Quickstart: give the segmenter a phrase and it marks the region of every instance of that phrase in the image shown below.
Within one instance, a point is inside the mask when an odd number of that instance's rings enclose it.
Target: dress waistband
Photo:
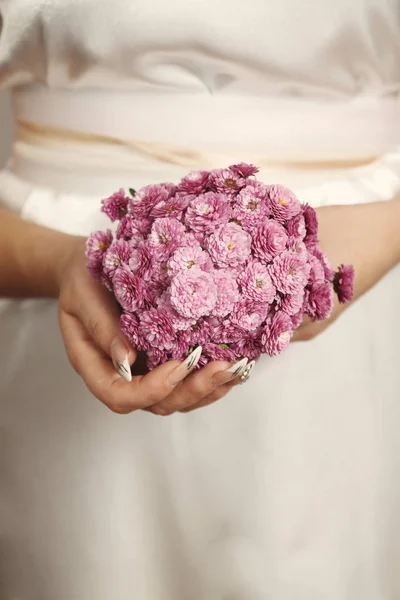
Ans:
[[[199,155],[234,155],[239,160],[247,160],[253,156],[262,158],[266,161],[302,162],[357,161],[363,162],[390,151],[399,142],[400,104],[397,97],[358,97],[353,100],[333,101],[262,97],[239,95],[211,95],[207,93],[125,92],[118,90],[51,90],[42,86],[32,85],[15,89],[13,93],[14,110],[18,119],[46,127],[66,130],[129,142],[133,140],[146,152],[151,147],[161,153],[160,161],[165,157],[165,148],[178,150],[178,164],[193,166]]]

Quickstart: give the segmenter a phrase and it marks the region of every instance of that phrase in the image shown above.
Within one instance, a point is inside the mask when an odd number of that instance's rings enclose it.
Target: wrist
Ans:
[[[82,237],[65,234],[59,234],[53,245],[53,255],[52,260],[49,266],[49,280],[52,291],[52,295],[58,296],[61,288],[63,278],[69,267],[74,261],[74,257],[79,253],[83,257],[85,253],[86,238]]]

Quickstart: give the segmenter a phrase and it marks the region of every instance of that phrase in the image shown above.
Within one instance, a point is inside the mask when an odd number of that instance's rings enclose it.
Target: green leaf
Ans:
[[[133,198],[136,194],[136,190],[132,188],[129,188],[129,192]]]

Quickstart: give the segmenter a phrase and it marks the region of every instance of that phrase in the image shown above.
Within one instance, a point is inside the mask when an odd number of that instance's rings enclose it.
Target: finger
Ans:
[[[159,415],[166,416],[186,408],[197,403],[207,396],[209,396],[216,388],[221,387],[218,381],[217,375],[222,372],[225,372],[233,366],[231,364],[223,361],[213,361],[190,375],[181,383],[176,388],[165,400],[152,407],[152,412]]]
[[[234,379],[227,383],[217,388],[208,396],[203,399],[199,402],[187,408],[182,410],[181,412],[189,412],[203,408],[210,405],[219,400],[229,393],[234,388],[239,385],[243,384],[244,382],[248,381],[255,366],[255,362],[254,360],[247,364],[245,369],[240,372]],[[245,378],[243,381],[243,376]]]
[[[135,362],[137,353],[121,330],[120,323],[120,310],[112,294],[102,285],[93,280],[88,273],[88,283],[85,287],[85,293],[80,300],[76,297],[71,310],[65,311],[80,320],[93,341],[109,356],[111,356],[115,367],[119,374],[128,382],[132,379],[130,366]]]
[[[217,388],[209,395],[204,398],[199,402],[183,409],[179,412],[188,413],[211,405],[225,397],[235,386],[235,384],[225,384]]]
[[[171,394],[179,383],[178,377],[182,379],[193,367],[193,353],[189,356],[190,360],[181,362],[172,361],[159,366],[147,374],[134,377],[130,383],[121,379],[115,371],[109,358],[90,337],[83,324],[75,317],[64,312],[60,311],[60,324],[63,335],[68,356],[73,367],[81,375],[92,394],[112,410],[117,413],[124,414],[156,404]],[[179,370],[178,376],[175,374]]]

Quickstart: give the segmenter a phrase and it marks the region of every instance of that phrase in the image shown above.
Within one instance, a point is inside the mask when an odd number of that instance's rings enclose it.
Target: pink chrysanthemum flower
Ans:
[[[227,195],[235,195],[245,184],[245,180],[240,176],[236,173],[229,169],[216,169],[210,172],[209,177],[208,183],[209,187],[217,192],[221,192]]]
[[[310,270],[309,283],[312,284],[319,284],[325,282],[325,272],[324,267],[320,260],[315,256],[309,253],[307,259],[310,266]]]
[[[168,265],[167,261],[153,261],[152,265],[151,276],[151,280],[155,282],[160,289],[164,290],[169,286],[171,279],[169,272]]]
[[[300,213],[288,221],[285,225],[288,234],[290,238],[299,241],[303,241],[306,235],[306,227],[304,217],[302,213]]]
[[[341,265],[336,273],[333,281],[334,289],[338,297],[339,302],[343,304],[349,303],[352,300],[354,292],[354,287],[355,275],[354,268],[350,265]]]
[[[102,201],[102,212],[106,214],[113,222],[122,218],[126,215],[128,208],[128,204],[130,199],[126,196],[124,191],[125,190],[121,189]]]
[[[260,198],[252,193],[252,187],[247,188],[242,190],[235,199],[234,207],[232,217],[246,228],[253,228],[260,224],[262,221],[267,219],[270,213],[270,209],[265,200],[260,199]]]
[[[329,317],[333,309],[333,291],[332,286],[328,281],[323,283],[313,285],[306,293],[305,312],[315,321],[325,320]]]
[[[302,257],[290,251],[286,251],[275,258],[270,268],[270,274],[273,282],[278,290],[279,291],[284,294],[294,294],[299,293],[304,289],[307,284],[310,271],[310,266],[306,263]]]
[[[198,245],[194,246],[185,246],[178,248],[168,261],[168,265],[169,273],[173,276],[183,270],[191,269],[196,266],[205,271],[210,272],[213,267],[209,254]]]
[[[217,289],[212,274],[200,270],[196,267],[192,269],[179,272],[172,280],[170,289],[172,305],[179,314],[187,318],[192,318],[197,319],[211,313],[217,301]]]
[[[304,316],[304,312],[302,308],[299,312],[292,316],[291,316],[293,327],[294,330],[298,328],[301,324],[303,320]]]
[[[159,203],[168,201],[176,192],[176,186],[171,183],[160,183],[162,184],[149,185],[142,188],[129,200],[129,212],[133,217],[138,218],[148,217],[155,206]]]
[[[202,349],[202,354],[210,360],[215,361],[225,361],[235,363],[236,359],[235,353],[225,344],[206,343]]]
[[[149,238],[149,243],[152,251],[159,261],[168,259],[175,250],[181,245],[184,238],[185,230],[184,226],[177,219],[171,218],[162,218],[154,221]]]
[[[235,353],[237,360],[246,357],[249,361],[258,359],[262,353],[261,339],[261,335],[260,330],[255,330],[257,331],[251,333],[242,331],[241,336],[237,342],[233,343],[230,347]]]
[[[153,218],[157,218],[170,217],[182,220],[183,214],[190,202],[191,198],[190,196],[174,196],[165,201],[162,201],[155,205],[150,214]]]
[[[231,208],[222,193],[208,192],[192,200],[186,212],[185,219],[186,224],[195,232],[204,233],[213,231],[219,226],[228,222],[231,215]]]
[[[179,192],[183,192],[189,194],[201,194],[206,192],[209,174],[209,171],[192,171],[185,177],[181,181],[178,187]]]
[[[272,282],[268,269],[265,265],[257,261],[250,261],[241,275],[239,279],[243,295],[247,299],[258,302],[264,302],[268,304],[272,303],[276,294],[276,289]]]
[[[269,205],[269,186],[255,179],[247,179],[245,182],[245,189],[252,194],[252,196],[256,197],[263,201]]]
[[[86,256],[89,262],[93,264],[97,262],[101,264],[105,253],[111,245],[113,240],[113,236],[111,231],[108,229],[105,231],[97,231],[91,234],[88,239],[86,243]]]
[[[306,230],[308,235],[317,236],[318,232],[318,220],[316,212],[312,207],[307,204],[302,206],[303,217],[304,216]]]
[[[142,307],[144,300],[144,295],[143,282],[140,278],[133,274],[126,264],[116,270],[113,279],[113,283],[114,295],[121,306],[124,310],[133,312]]]
[[[209,322],[208,322],[207,318],[197,320],[189,329],[188,329],[181,333],[187,343],[189,347],[196,347],[200,345],[202,346],[214,338],[212,334],[213,329]]]
[[[111,278],[107,275],[103,271],[101,275],[99,280],[101,284],[105,286],[109,291],[113,293],[113,283]]]
[[[139,341],[139,337],[138,333],[139,323],[138,319],[134,313],[124,312],[121,316],[120,320],[120,324],[122,332],[124,333],[135,349],[141,350],[145,349],[138,346],[142,346]]]
[[[132,235],[132,220],[130,216],[131,215],[127,215],[122,218],[119,223],[117,229],[116,234],[116,238],[128,241],[131,239]]]
[[[145,280],[149,280],[151,276],[152,264],[152,258],[149,249],[146,244],[142,244],[136,248],[132,248],[131,255],[129,261],[129,266],[133,272],[140,277]]]
[[[185,234],[182,243],[182,247],[190,247],[202,245],[196,237],[195,233],[189,232]]]
[[[303,309],[304,302],[304,298],[305,294],[303,289],[301,291],[295,294],[291,295],[288,294],[283,297],[278,304],[279,310],[283,311],[290,316],[293,316]]]
[[[234,305],[240,297],[239,290],[234,273],[227,269],[214,270],[214,278],[217,288],[217,301],[213,311],[213,315],[219,317],[224,317],[232,311]]]
[[[120,222],[118,226],[116,235],[117,239],[122,239],[126,241],[129,241],[132,246],[137,246],[141,243],[151,230],[152,220],[147,218],[135,219],[130,215],[126,215]]]
[[[241,227],[235,223],[228,223],[217,230],[208,240],[208,249],[211,257],[218,266],[225,267],[236,267],[244,263],[250,255],[251,251],[251,236]]]
[[[268,307],[265,303],[255,302],[249,300],[241,299],[234,307],[231,317],[231,323],[251,332],[256,330],[263,322],[266,318],[268,313]]]
[[[179,332],[179,330],[176,334],[175,342],[173,347],[169,353],[169,360],[177,360],[181,362],[186,359],[190,352],[190,348],[186,341],[185,337],[184,332]]]
[[[283,223],[291,219],[300,213],[301,209],[301,206],[297,198],[293,192],[284,186],[278,185],[273,185],[269,187],[269,198],[271,210],[276,220]]]
[[[251,164],[242,163],[238,163],[230,166],[229,169],[234,173],[240,177],[246,179],[252,176],[253,176],[259,172],[259,169],[255,166]]]
[[[169,358],[166,352],[153,347],[148,349],[146,353],[146,363],[149,370],[152,370],[159,365],[165,363]]]
[[[229,317],[221,321],[217,324],[213,324],[213,331],[211,339],[217,343],[223,343],[227,344],[238,343],[242,339],[244,334],[244,330],[240,327],[232,323]]]
[[[291,318],[286,314],[282,312],[278,312],[267,320],[261,338],[262,347],[264,352],[270,356],[274,356],[282,352],[290,343],[294,330]]]
[[[303,258],[306,262],[308,259],[309,253],[306,246],[305,245],[300,239],[295,239],[297,238],[290,237],[288,240],[287,245],[287,249],[292,252]]]
[[[196,324],[196,320],[192,318],[187,318],[182,316],[176,311],[171,302],[171,295],[169,290],[165,290],[162,294],[157,301],[158,307],[164,310],[168,314],[171,321],[175,330],[180,331],[185,331],[191,328]]]
[[[318,236],[314,235],[309,234],[311,235],[306,235],[304,242],[309,253],[314,253],[317,251],[318,247]]]
[[[103,264],[104,272],[108,277],[113,278],[116,269],[125,264],[128,264],[132,252],[132,248],[129,243],[123,240],[119,240],[112,244],[105,254],[103,260]]]
[[[86,267],[88,271],[93,278],[98,281],[103,281],[103,267],[102,262],[96,259],[89,259],[86,263]],[[104,278],[104,284],[108,289],[112,289],[111,283],[106,281]]]
[[[206,241],[208,235],[210,235],[203,232],[192,232],[192,234],[195,240],[196,240],[196,244],[199,245],[204,248],[206,245]],[[181,245],[185,245],[184,243]]]
[[[313,251],[313,255],[320,261],[323,267],[325,275],[325,278],[327,281],[334,282],[335,272],[329,260],[325,254],[318,248],[316,247]]]
[[[253,250],[254,254],[261,262],[266,263],[271,262],[274,258],[285,250],[288,239],[287,233],[282,225],[273,220],[268,220],[260,225],[253,233]]]
[[[139,334],[140,336],[148,341],[151,347],[157,348],[161,350],[170,350],[173,348],[175,340],[175,332],[170,318],[167,312],[162,309],[151,308],[147,311],[145,311],[140,315]]]

